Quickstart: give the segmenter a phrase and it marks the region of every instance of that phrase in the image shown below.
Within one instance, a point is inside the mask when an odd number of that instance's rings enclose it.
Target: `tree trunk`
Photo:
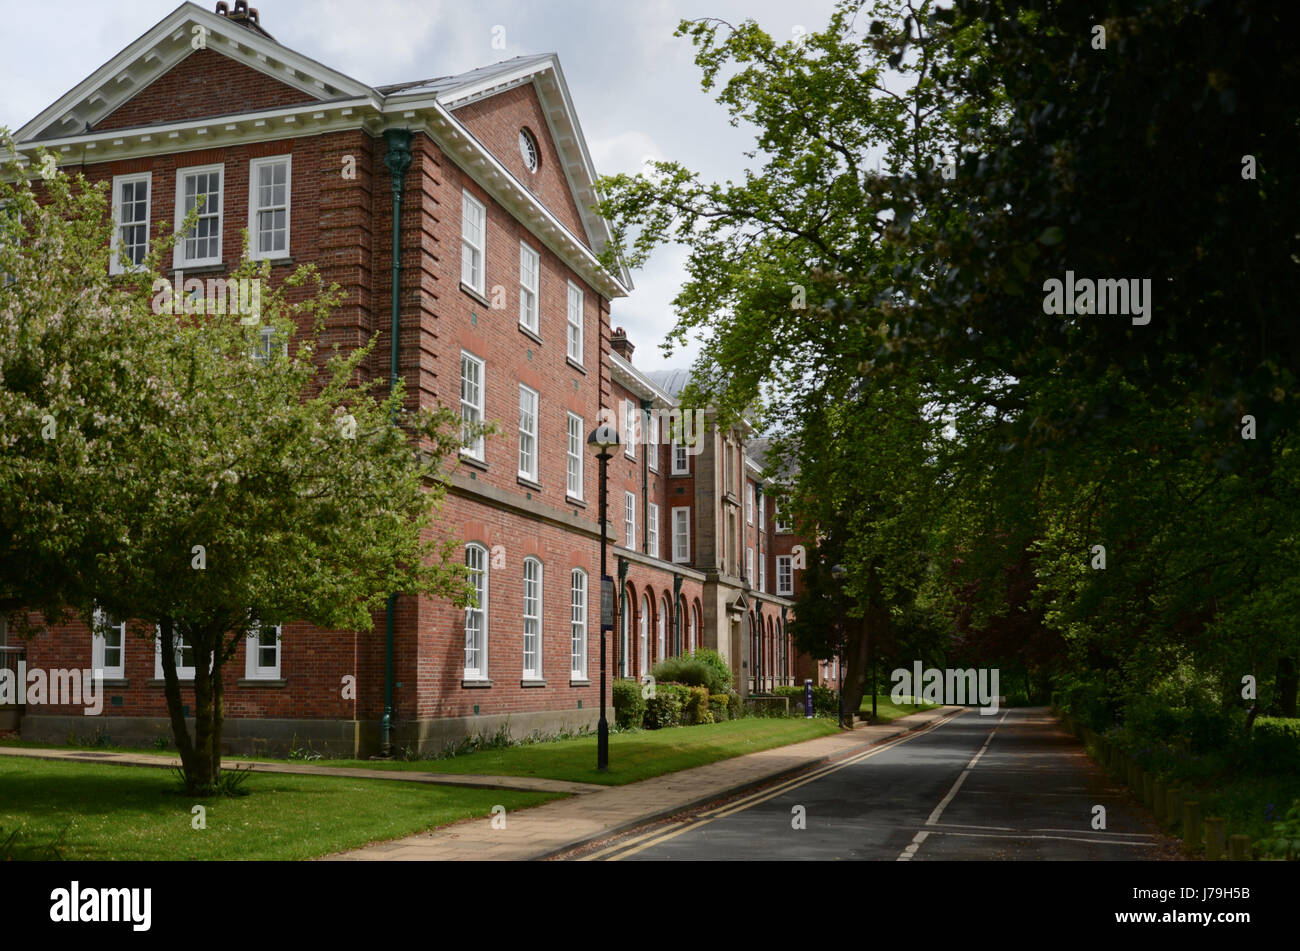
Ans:
[[[1284,717],[1293,718],[1297,717],[1297,694],[1300,687],[1300,676],[1295,658],[1283,656],[1279,658],[1277,666],[1277,692],[1280,715]]]
[[[190,781],[194,792],[211,793],[216,780],[216,774],[213,768],[213,738],[212,729],[213,705],[212,674],[210,668],[213,652],[207,644],[208,638],[196,638],[193,646],[195,670],[194,688],[195,692],[195,772]]]
[[[216,651],[212,674],[212,754],[211,771],[214,781],[219,780],[221,772],[221,755],[224,718],[224,694],[222,674],[226,657],[220,648]]]
[[[171,618],[164,618],[160,621],[161,661],[164,678],[164,692],[177,749],[180,756],[187,785],[191,784],[196,768],[195,753],[185,720],[175,660],[174,640],[175,626]]]
[[[846,723],[851,725],[853,716],[859,711],[865,692],[870,674],[870,640],[872,633],[868,619],[864,617],[859,623],[850,625],[849,630],[853,633],[845,647],[844,694],[844,710],[846,714]]]
[[[890,634],[890,627],[888,610],[884,603],[877,571],[872,567],[868,578],[867,593],[863,619],[856,627],[856,634],[845,644],[844,699],[844,711],[856,715],[873,672],[871,666],[873,645],[878,647],[886,641]]]

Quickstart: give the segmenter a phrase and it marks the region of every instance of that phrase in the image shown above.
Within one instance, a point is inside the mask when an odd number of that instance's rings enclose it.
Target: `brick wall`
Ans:
[[[454,114],[551,212],[586,244],[587,239],[572,192],[569,188],[558,151],[550,137],[548,124],[532,83],[525,84],[459,108]],[[540,163],[535,174],[525,167],[519,146],[519,131],[525,128],[532,133],[540,148]]]
[[[142,89],[95,126],[96,131],[116,129],[268,109],[313,101],[316,97],[278,81],[254,69],[210,49],[193,51],[172,69]]]

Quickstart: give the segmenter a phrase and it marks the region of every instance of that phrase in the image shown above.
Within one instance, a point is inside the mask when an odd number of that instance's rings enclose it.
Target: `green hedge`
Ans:
[[[741,719],[744,715],[743,702],[738,692],[733,689],[728,689],[725,694],[728,699],[728,711],[730,719]]]
[[[651,674],[657,682],[665,682],[706,688],[710,693],[724,692],[727,686],[718,675],[716,667],[698,658],[689,656],[666,658],[653,666]]]
[[[620,728],[627,729],[641,726],[643,721],[646,709],[646,701],[642,696],[641,685],[634,680],[624,679],[615,679],[612,685],[612,700],[615,710],[616,725]]]
[[[721,722],[729,719],[729,697],[725,694],[710,694],[708,698],[709,709],[715,722]]]
[[[690,686],[686,688],[688,693],[683,706],[683,720],[686,725],[695,725],[714,722],[709,704],[710,694],[707,688],[700,686]]]
[[[1251,754],[1255,764],[1273,773],[1300,773],[1300,718],[1285,718],[1261,717],[1254,722],[1251,739]]]
[[[646,699],[643,726],[648,729],[658,729],[683,725],[683,710],[690,695],[689,688],[675,684],[656,683],[654,695]]]
[[[828,687],[813,685],[813,693],[814,715],[838,718],[839,713],[837,692]],[[791,712],[804,717],[804,686],[778,686],[772,691],[773,695],[791,698]]]
[[[715,678],[713,683],[708,684],[711,693],[722,693],[731,691],[733,684],[731,667],[716,650],[705,648],[698,648],[690,655],[691,659],[710,667],[714,672]]]

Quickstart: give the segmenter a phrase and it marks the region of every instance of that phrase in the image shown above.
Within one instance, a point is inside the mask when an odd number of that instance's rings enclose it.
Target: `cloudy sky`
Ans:
[[[518,55],[557,51],[598,173],[636,171],[647,157],[675,159],[713,179],[739,178],[751,140],[748,132],[728,126],[725,110],[701,89],[690,40],[672,36],[681,18],[719,17],[733,23],[752,17],[777,38],[822,28],[830,15],[834,0],[671,0],[532,2],[421,0],[254,0],[264,27],[282,43],[359,80],[374,85],[446,75]],[[0,125],[18,128],[180,5],[169,0],[0,0],[0,18],[8,41],[0,65]],[[670,304],[682,279],[683,253],[666,247],[633,277],[636,287],[630,298],[613,303],[613,324],[625,326],[637,348],[635,362],[645,370],[688,365],[694,348],[665,356],[658,346],[675,321]],[[503,26],[506,49],[493,48],[493,37]],[[215,9],[215,0],[199,5]]]

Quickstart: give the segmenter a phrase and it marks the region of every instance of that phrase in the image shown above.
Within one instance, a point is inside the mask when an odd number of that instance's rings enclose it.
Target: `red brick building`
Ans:
[[[599,581],[598,466],[585,443],[603,408],[614,409],[636,439],[618,450],[609,472],[611,568],[620,592],[609,674],[635,676],[663,656],[706,645],[727,656],[746,692],[793,682],[798,670],[785,629],[800,574],[741,433],[708,426],[695,447],[674,447],[657,421],[675,406],[681,375],[658,381],[634,369],[626,336],[610,333],[610,302],[631,290],[628,274],[599,264],[608,226],[593,211],[595,173],[556,55],[519,57],[456,76],[371,88],[277,43],[242,1],[213,12],[185,3],[16,133],[21,153],[48,148],[65,171],[112,183],[115,241],[131,261],[199,195],[207,196],[199,226],[177,248],[171,277],[224,276],[238,263],[246,228],[254,257],[270,259],[277,284],[307,261],[347,292],[326,330],[325,342],[355,347],[379,334],[369,374],[386,380],[391,339],[394,211],[400,206],[399,363],[411,406],[458,405],[467,420],[500,420],[502,433],[466,445],[452,474],[438,532],[462,541],[480,605],[467,611],[426,598],[399,598],[395,629],[395,744],[424,751],[473,732],[525,734],[594,725],[599,701]],[[244,675],[225,689],[226,737],[232,750],[283,750],[293,744],[348,754],[376,749],[385,691],[383,617],[374,634],[320,630],[294,622],[250,640],[232,663]],[[47,740],[102,731],[121,743],[167,734],[158,644],[129,636],[120,624],[98,637],[82,622],[42,635],[25,645],[28,668],[93,668],[104,678],[103,715],[87,719],[79,709],[27,706],[22,735]]]

